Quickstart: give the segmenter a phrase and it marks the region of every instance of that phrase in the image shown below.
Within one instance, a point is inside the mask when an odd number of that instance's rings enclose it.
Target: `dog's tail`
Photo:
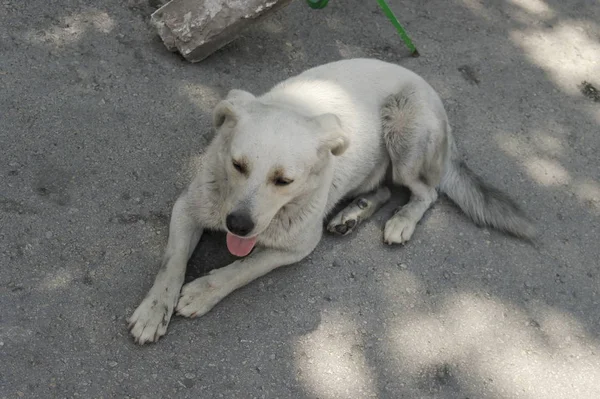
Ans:
[[[482,179],[469,169],[465,163],[453,157],[440,186],[441,191],[447,194],[450,199],[458,205],[478,226],[489,226],[514,236],[533,242],[536,235],[536,230],[533,224],[514,202],[504,193],[486,183]]]

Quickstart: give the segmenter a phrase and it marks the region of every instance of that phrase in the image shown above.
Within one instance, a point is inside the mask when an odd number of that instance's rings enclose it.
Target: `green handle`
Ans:
[[[388,18],[394,26],[402,39],[411,52],[413,57],[417,57],[420,55],[418,51],[396,17],[393,12],[384,0],[377,0],[378,4],[382,9],[384,13]],[[306,0],[309,6],[314,9],[321,9],[327,6],[329,0]]]
[[[382,9],[384,13],[388,18],[394,26],[402,39],[411,52],[413,57],[418,57],[419,53],[418,51],[395,16],[393,12],[384,0],[376,0]]]
[[[308,5],[312,8],[315,9],[321,9],[327,6],[329,0],[307,0]]]

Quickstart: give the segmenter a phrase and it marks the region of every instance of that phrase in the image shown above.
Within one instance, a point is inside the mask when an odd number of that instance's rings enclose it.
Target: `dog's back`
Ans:
[[[415,73],[403,67],[374,59],[360,59],[342,60],[313,68],[278,84],[270,91],[259,98],[263,101],[287,105],[295,110],[308,116],[314,116],[325,113],[332,113],[338,116],[344,130],[350,141],[350,145],[344,154],[335,159],[336,166],[333,185],[328,206],[328,211],[343,197],[375,188],[384,177],[390,160],[382,135],[381,110],[388,96],[404,91],[413,92],[415,101],[428,104],[420,108],[426,110],[434,108],[445,118],[445,113],[440,99],[431,86]]]

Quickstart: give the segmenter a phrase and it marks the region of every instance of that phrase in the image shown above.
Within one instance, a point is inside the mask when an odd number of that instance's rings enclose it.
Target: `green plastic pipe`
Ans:
[[[376,0],[382,9],[384,13],[395,27],[399,34],[402,39],[411,52],[412,57],[417,57],[420,55],[418,51],[407,34],[402,26],[397,19],[392,11],[384,0]]]
[[[325,7],[328,3],[329,0],[307,0],[308,5],[312,8],[315,9],[321,9]]]
[[[396,17],[393,12],[384,0],[377,0],[378,4],[382,9],[384,13],[395,27],[399,35],[402,39],[411,52],[412,57],[417,57],[420,55],[418,51],[407,34],[402,26]],[[306,0],[309,6],[314,9],[321,9],[327,6],[329,0]]]

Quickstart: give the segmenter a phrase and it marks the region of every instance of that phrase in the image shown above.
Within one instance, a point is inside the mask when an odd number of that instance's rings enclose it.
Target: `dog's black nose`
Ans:
[[[232,233],[239,236],[245,236],[251,232],[254,229],[255,225],[248,213],[241,211],[235,211],[226,216],[226,225],[228,230]]]

